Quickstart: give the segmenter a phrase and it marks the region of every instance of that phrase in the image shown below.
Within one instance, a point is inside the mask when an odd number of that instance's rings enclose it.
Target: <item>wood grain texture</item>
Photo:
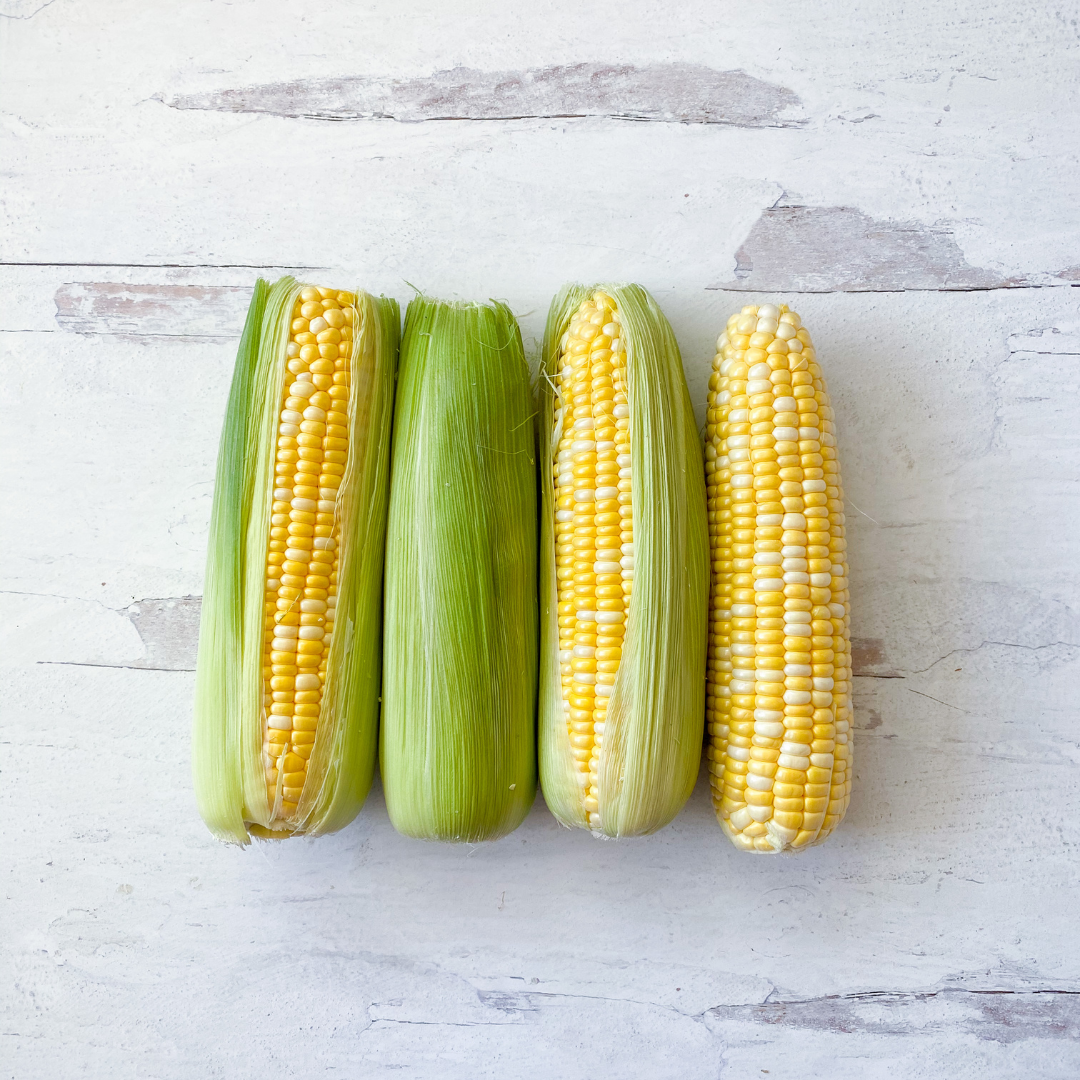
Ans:
[[[67,1076],[311,1076],[688,1080],[1073,1080],[1080,1074],[1076,894],[1080,843],[1080,751],[1074,723],[1080,652],[1076,476],[1080,465],[1080,223],[1074,13],[1068,5],[965,0],[916,10],[879,1],[743,5],[625,0],[616,12],[592,3],[374,2],[362,14],[342,0],[177,0],[167,20],[138,0],[89,5],[0,0],[0,297],[4,579],[0,585],[0,811],[8,822],[0,912],[0,1062],[20,1080]],[[235,853],[214,845],[195,814],[187,761],[192,665],[216,452],[240,319],[254,278],[288,271],[329,285],[509,301],[534,352],[551,294],[566,280],[642,280],[674,323],[700,420],[716,334],[742,304],[788,300],[811,328],[834,398],[845,478],[855,633],[856,784],[849,817],[828,844],[792,859],[744,859],[721,839],[703,781],[672,826],[637,843],[599,844],[559,829],[540,802],[521,829],[493,846],[442,849],[397,837],[377,791],[352,827],[332,837]]]

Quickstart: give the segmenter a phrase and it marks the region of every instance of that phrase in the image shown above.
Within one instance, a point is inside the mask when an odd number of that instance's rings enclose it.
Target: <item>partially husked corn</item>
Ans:
[[[704,493],[699,476],[700,447],[677,346],[666,320],[644,289],[627,286],[564,290],[552,305],[546,342],[541,415],[543,530],[541,708],[541,771],[547,803],[561,822],[611,836],[639,835],[660,828],[674,816],[690,793],[698,771],[705,659],[707,560]]]
[[[359,808],[372,779],[377,721],[379,590],[388,480],[389,428],[398,325],[397,304],[349,292],[300,285],[286,277],[269,291],[260,283],[238,359],[220,458],[200,648],[195,737],[196,779],[203,815],[217,835],[242,842],[249,836],[324,832],[347,823]]]
[[[536,557],[537,542],[534,407],[517,322],[505,304],[448,304],[417,297],[407,310],[394,428],[393,476],[387,546],[383,709],[380,742],[381,777],[391,822],[404,834],[430,840],[472,842],[500,837],[519,826],[534,800],[536,783],[535,727],[537,662]]]
[[[797,849],[823,841],[842,819],[850,799],[852,758],[850,616],[843,501],[832,408],[811,340],[797,315],[781,305],[748,306],[732,316],[719,339],[709,387],[706,463],[712,567],[707,706],[710,770],[714,806],[723,829],[738,848],[759,853]]]

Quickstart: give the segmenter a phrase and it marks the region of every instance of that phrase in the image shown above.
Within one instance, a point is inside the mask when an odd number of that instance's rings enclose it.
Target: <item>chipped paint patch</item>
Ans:
[[[904,677],[885,656],[883,638],[851,638],[852,658],[852,672],[855,677],[901,678]]]
[[[111,608],[101,602],[77,597],[15,592],[0,593],[7,629],[0,639],[0,666],[32,664],[173,671],[192,671],[196,666],[201,597],[157,598],[139,600],[123,608]]]
[[[92,282],[63,284],[55,293],[56,322],[65,330],[88,335],[117,335],[129,338],[175,338],[223,341],[234,339],[240,334],[252,290],[242,287]]]
[[[718,1020],[836,1033],[904,1036],[963,1032],[981,1040],[1004,1044],[1030,1039],[1077,1039],[1080,1035],[1080,992],[1060,991],[980,991],[949,989],[923,993],[899,993],[883,992],[824,997],[802,1001],[781,1001],[717,1008],[710,1013]]]
[[[865,719],[863,723],[856,723],[856,729],[863,731],[871,731],[882,726],[883,721],[880,712],[875,709],[868,709],[863,711],[865,714]],[[857,720],[861,718],[861,714],[857,713]]]
[[[736,253],[735,278],[707,288],[718,290],[764,292],[848,292],[925,290],[968,291],[1026,287],[1047,284],[1069,285],[1071,270],[1044,281],[1025,278],[1012,278],[968,264],[948,222],[929,225],[917,221],[875,220],[855,207],[779,206],[765,209]]]
[[[752,128],[801,126],[805,120],[789,115],[801,102],[790,89],[763,81],[741,70],[725,71],[691,63],[660,63],[642,66],[605,64],[592,62],[515,71],[485,71],[461,67],[418,78],[393,79],[358,76],[324,79],[307,79],[198,93],[158,95],[158,100],[175,109],[269,114],[281,117],[344,121],[386,119],[412,123],[436,120],[490,120],[597,117],[678,123],[717,124]]]
[[[126,666],[151,668],[159,670],[194,670],[197,652],[201,597],[182,598],[144,599],[130,605],[121,612],[132,622],[146,649],[146,658]]]

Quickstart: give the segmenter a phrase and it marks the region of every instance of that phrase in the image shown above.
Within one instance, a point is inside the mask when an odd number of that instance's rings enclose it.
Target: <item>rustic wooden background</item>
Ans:
[[[1073,1079],[1080,1074],[1079,880],[1080,778],[1077,484],[1080,459],[1080,149],[1077,3],[658,0],[462,0],[262,0],[0,0],[0,327],[3,465],[0,762],[0,1077],[342,1077],[738,1080]],[[378,789],[355,824],[332,838],[238,851],[215,845],[195,814],[189,778],[189,725],[199,601],[217,439],[238,331],[253,278],[286,270],[313,281],[410,297],[411,285],[447,297],[508,299],[534,345],[551,295],[564,280],[638,280],[655,293],[677,330],[695,403],[703,405],[713,340],[730,312],[747,302],[788,301],[811,327],[834,392],[847,492],[856,629],[857,782],[848,820],[828,844],[790,859],[739,855],[715,826],[704,782],[677,822],[650,839],[606,844],[559,829],[539,799],[524,827],[499,843],[473,848],[426,846],[393,833]]]

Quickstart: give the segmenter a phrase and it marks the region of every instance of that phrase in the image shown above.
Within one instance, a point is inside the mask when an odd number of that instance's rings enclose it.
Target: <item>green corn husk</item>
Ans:
[[[263,661],[266,560],[272,500],[275,452],[293,306],[303,286],[288,276],[271,285],[261,279],[257,282],[239,349],[220,444],[211,522],[196,677],[192,756],[196,799],[203,819],[217,838],[245,845],[251,836],[317,835],[341,828],[357,815],[371,786],[376,756],[381,637],[380,614],[382,558],[389,487],[389,447],[400,318],[397,302],[357,292],[350,398],[349,456],[337,503],[340,524],[338,604],[321,714],[300,802],[292,819],[275,818],[263,773]]]
[[[627,611],[626,636],[607,713],[597,775],[600,835],[618,837],[649,834],[673,820],[693,790],[701,759],[705,693],[709,572],[706,500],[702,469],[702,450],[677,343],[669,324],[651,296],[638,285],[597,287],[617,302],[626,351],[634,534],[634,584]],[[558,607],[555,552],[555,453],[561,433],[555,377],[561,340],[576,310],[595,290],[571,284],[558,293],[550,309],[543,347],[540,422],[541,468],[541,554],[540,773],[544,799],[559,821],[569,827],[590,828],[584,804],[585,791],[574,767],[560,676]]]
[[[537,659],[536,550],[537,539],[534,409],[518,325],[505,304],[448,304],[417,297],[406,312],[394,430],[392,480],[386,566],[384,668],[380,768],[390,819],[399,832],[417,838],[471,842],[504,836],[520,824],[534,800],[536,785],[535,734]]]

